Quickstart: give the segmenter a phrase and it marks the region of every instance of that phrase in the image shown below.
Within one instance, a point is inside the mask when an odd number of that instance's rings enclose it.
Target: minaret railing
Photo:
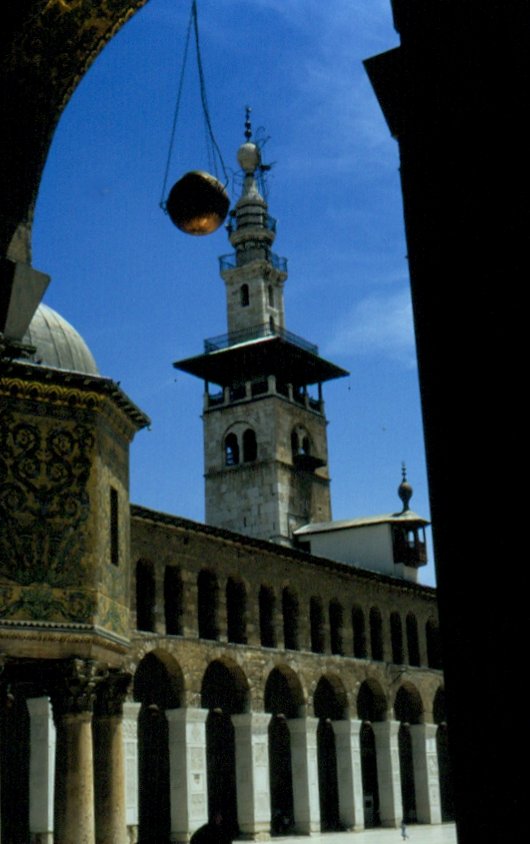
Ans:
[[[313,354],[318,355],[318,346],[310,343],[304,339],[281,327],[277,326],[271,326],[268,322],[214,337],[204,340],[204,351],[207,354],[231,347],[239,344],[269,337],[279,337],[288,342]]]

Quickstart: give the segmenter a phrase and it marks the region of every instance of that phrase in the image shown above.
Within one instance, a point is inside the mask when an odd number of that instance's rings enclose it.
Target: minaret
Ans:
[[[318,348],[285,329],[283,286],[287,278],[287,261],[272,252],[277,222],[268,215],[268,206],[258,189],[257,174],[262,168],[260,149],[253,141],[247,108],[245,139],[236,156],[244,174],[242,194],[235,206],[227,228],[234,253],[220,257],[220,272],[226,286],[228,334],[206,340],[204,354],[174,363],[177,368],[205,379],[204,424],[206,523],[290,546],[294,530],[303,524],[331,520],[326,425],[321,383],[348,373],[318,356]],[[210,384],[222,388],[212,393]]]

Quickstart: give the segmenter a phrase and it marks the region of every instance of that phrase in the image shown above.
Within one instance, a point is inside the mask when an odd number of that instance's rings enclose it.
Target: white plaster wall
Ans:
[[[302,538],[310,540],[312,554],[325,557],[394,576],[396,575],[393,559],[391,528],[390,524],[376,524],[363,527],[335,530],[320,534],[312,534]]]

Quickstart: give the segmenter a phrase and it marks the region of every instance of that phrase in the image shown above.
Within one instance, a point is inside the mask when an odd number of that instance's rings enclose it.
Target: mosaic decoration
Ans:
[[[83,586],[83,553],[86,540],[86,524],[89,513],[89,498],[88,485],[94,441],[93,434],[87,426],[61,423],[41,419],[30,422],[18,419],[14,414],[4,413],[0,418],[0,572],[10,580],[10,598],[0,609],[0,617],[11,616],[24,608],[31,618],[64,615],[69,618],[86,619],[92,599],[75,588]],[[65,588],[69,589],[68,597],[60,593]],[[14,585],[30,588],[16,589]]]

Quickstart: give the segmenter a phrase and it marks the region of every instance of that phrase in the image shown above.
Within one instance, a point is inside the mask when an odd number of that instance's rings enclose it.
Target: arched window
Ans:
[[[408,613],[406,620],[406,632],[407,636],[408,658],[409,664],[412,666],[419,666],[420,664],[418,634],[418,630],[416,617],[412,613]]]
[[[442,669],[441,643],[438,625],[434,621],[429,620],[426,625],[426,638],[428,662],[429,667],[435,669]]]
[[[197,582],[198,592],[198,627],[199,637],[204,639],[217,640],[219,634],[217,617],[218,615],[218,584],[217,579],[214,573],[207,570],[203,570],[199,573]]]
[[[153,563],[147,560],[138,560],[136,568],[136,608],[137,630],[153,632],[155,628],[155,587],[154,568]]]
[[[238,465],[239,463],[239,445],[237,437],[235,433],[230,433],[226,436],[224,445],[225,457],[225,465],[229,466]]]
[[[298,455],[299,451],[299,443],[297,431],[293,430],[291,434],[291,447],[293,459]]]
[[[257,458],[257,444],[255,432],[251,428],[244,430],[243,437],[243,462],[254,462]]]
[[[370,626],[370,633],[371,655],[372,659],[378,661],[383,661],[383,645],[382,620],[380,611],[376,608],[372,607],[369,618]]]
[[[325,647],[324,616],[321,598],[315,597],[310,598],[310,624],[311,650],[315,653],[324,653]]]
[[[232,578],[228,578],[226,589],[227,631],[227,637],[229,642],[241,644],[245,644],[247,640],[246,633],[246,593],[244,585],[241,581],[237,581]]]
[[[182,635],[183,594],[182,579],[180,571],[176,566],[166,566],[164,578],[164,604],[166,635]]]
[[[249,288],[248,284],[243,284],[240,289],[240,303],[243,308],[249,306]]]
[[[402,625],[400,614],[396,612],[392,612],[390,618],[391,637],[392,657],[393,664],[404,664],[403,636]]]
[[[297,650],[299,646],[298,639],[299,611],[298,600],[294,592],[288,588],[284,588],[282,595],[283,627],[284,631],[284,646],[286,649]]]
[[[261,586],[259,594],[259,610],[260,632],[260,642],[263,647],[276,647],[276,641],[274,625],[274,609],[275,601],[273,589],[265,586]]]
[[[367,649],[365,623],[364,613],[361,607],[355,605],[352,610],[353,644],[353,650],[355,658],[367,658]]]
[[[338,601],[335,600],[330,602],[329,609],[330,638],[331,652],[332,654],[343,655],[343,638],[342,634],[343,622],[343,609],[341,605]]]

